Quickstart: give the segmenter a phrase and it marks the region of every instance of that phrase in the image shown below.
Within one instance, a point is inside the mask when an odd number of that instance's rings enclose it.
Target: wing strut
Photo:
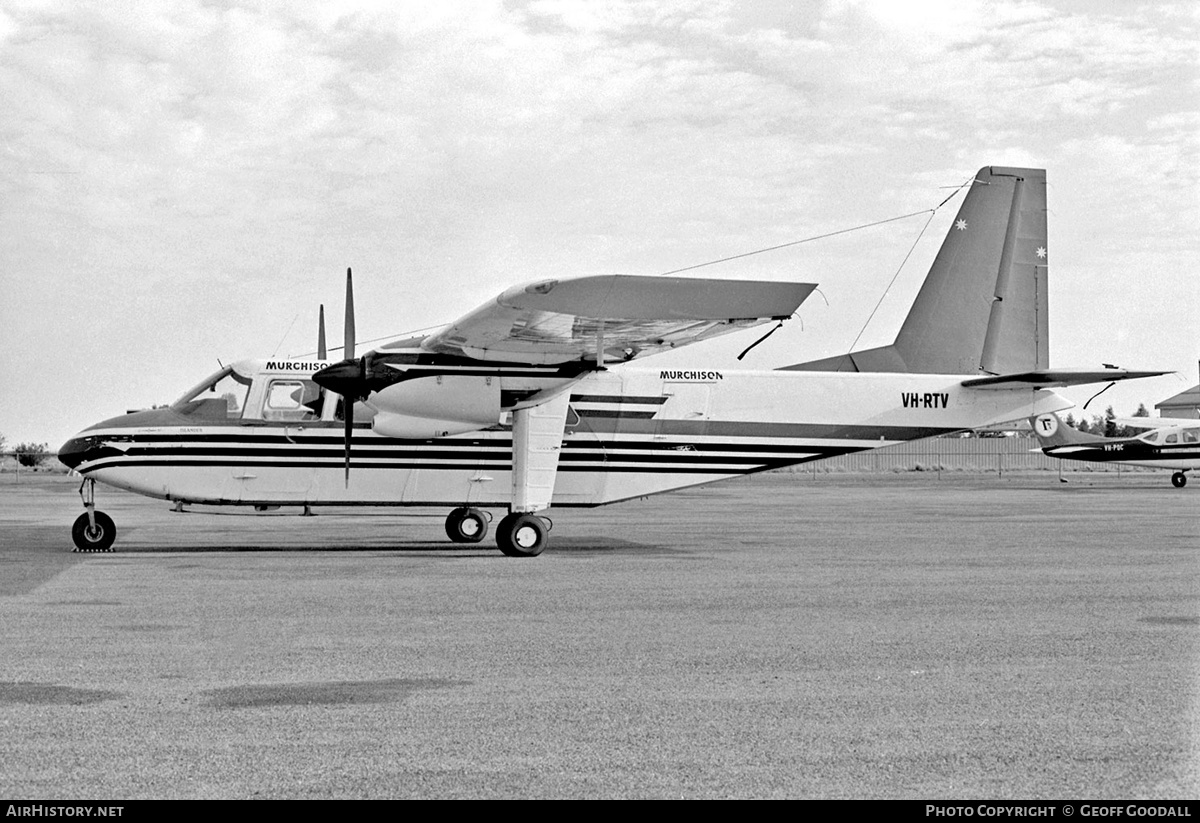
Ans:
[[[546,403],[513,411],[512,497],[511,512],[516,513],[530,513],[549,508],[554,491],[559,456],[561,452],[570,392],[562,391]]]

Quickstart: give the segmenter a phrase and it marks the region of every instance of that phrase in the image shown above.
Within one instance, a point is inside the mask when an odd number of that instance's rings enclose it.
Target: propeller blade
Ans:
[[[346,281],[345,320],[344,329],[344,358],[351,359],[355,357],[355,326],[352,279],[351,269],[347,268]]]
[[[345,396],[343,401],[344,403],[344,417],[345,421],[344,436],[344,459],[345,485],[348,489],[350,471],[351,453],[352,434],[354,422],[354,405],[355,401],[353,397]]]
[[[358,400],[365,400],[370,394],[368,383],[368,357],[354,358],[355,340],[352,275],[348,267],[346,287],[345,346],[345,359],[316,371],[313,375],[313,381],[324,388],[341,396],[343,400],[345,463],[345,481],[348,488],[351,457],[352,434],[354,423],[354,403]],[[324,314],[322,305],[320,317],[320,358],[326,359],[324,332]]]
[[[325,322],[324,308],[322,303],[319,308],[319,321],[318,338],[317,355],[318,359],[323,361],[327,359],[327,352]]]

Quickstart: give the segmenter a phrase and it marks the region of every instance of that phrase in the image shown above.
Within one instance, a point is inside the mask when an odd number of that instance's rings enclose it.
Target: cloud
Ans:
[[[155,362],[172,362],[152,396],[111,401],[120,406],[162,400],[210,366],[213,357],[273,348],[293,318],[340,291],[340,272],[349,264],[360,274],[360,327],[367,336],[445,321],[514,281],[567,273],[661,271],[930,207],[983,163],[1049,167],[1055,244],[1102,268],[1106,257],[1132,267],[1139,249],[1154,248],[1157,271],[1193,251],[1197,188],[1196,17],[1188,5],[1162,5],[1149,17],[1122,5],[838,2],[777,3],[358,3],[237,6],[180,0],[172,3],[8,4],[0,15],[0,92],[7,105],[0,131],[0,216],[7,230],[0,252],[9,307],[4,308],[5,370],[21,396],[39,381],[26,352],[97,351],[120,385]],[[749,258],[712,273],[820,279],[836,308],[807,316],[808,339],[833,349],[848,343],[920,229],[905,223],[783,253]],[[895,301],[901,313],[925,265],[915,258],[898,281]],[[941,241],[932,227],[916,257]]]

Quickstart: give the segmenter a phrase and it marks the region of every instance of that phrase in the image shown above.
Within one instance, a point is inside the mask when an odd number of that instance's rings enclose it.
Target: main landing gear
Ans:
[[[503,554],[510,557],[532,557],[541,554],[548,544],[549,521],[531,513],[512,512],[504,517],[497,526],[496,535],[497,544]]]
[[[491,515],[478,509],[466,507],[461,507],[454,510],[448,515],[445,525],[446,534],[453,543],[478,543],[486,536]]]
[[[1185,486],[1187,482],[1187,477],[1185,473],[1181,471],[1177,471],[1171,476],[1172,484],[1177,488],[1181,488]]]
[[[519,513],[513,512],[502,518],[496,528],[496,541],[501,552],[508,557],[532,557],[541,554],[547,546],[551,524],[549,520],[531,513]],[[454,509],[447,517],[445,525],[446,534],[452,542],[463,544],[480,543],[487,534],[491,515],[487,512],[465,506]]]
[[[76,552],[110,552],[116,536],[115,524],[109,516],[95,509],[94,496],[94,487],[95,481],[86,477],[80,487],[80,495],[86,511],[75,520],[72,529],[72,536]]]

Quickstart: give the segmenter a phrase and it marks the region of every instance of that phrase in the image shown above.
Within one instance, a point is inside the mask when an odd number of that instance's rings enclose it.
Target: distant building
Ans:
[[[1200,417],[1200,384],[1154,405],[1160,417],[1173,418],[1193,418]]]

